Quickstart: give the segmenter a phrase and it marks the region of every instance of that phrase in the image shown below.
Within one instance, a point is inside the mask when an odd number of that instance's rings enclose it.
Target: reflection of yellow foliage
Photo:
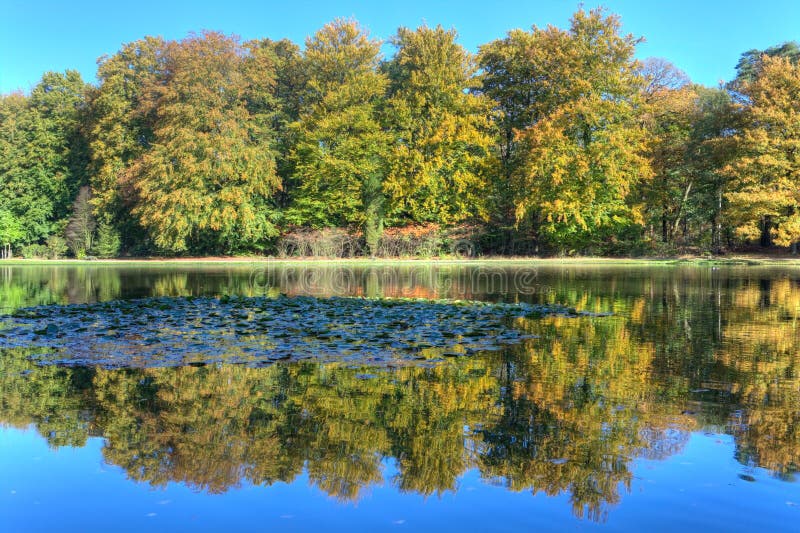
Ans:
[[[744,409],[731,418],[731,431],[737,438],[737,446],[740,460],[753,463],[780,473],[796,471],[800,466],[800,285],[788,279],[779,279],[746,286],[736,291],[732,300],[733,308],[724,331],[724,340],[716,358],[735,374],[732,392],[738,395]]]
[[[254,368],[230,365],[126,370],[36,368],[21,355],[4,360],[33,371],[31,381],[21,380],[18,372],[2,372],[2,418],[24,424],[34,420],[44,432],[48,426],[43,415],[31,409],[29,383],[51,390],[43,409],[51,420],[73,421],[69,434],[96,432],[106,437],[105,459],[124,468],[132,479],[158,485],[177,480],[201,491],[220,492],[247,482],[261,484],[294,480],[306,467],[311,483],[339,500],[357,500],[365,488],[382,482],[384,459],[395,458],[399,470],[393,482],[402,490],[428,495],[456,489],[458,477],[470,468],[479,468],[487,478],[500,478],[517,491],[531,486],[550,494],[569,491],[577,513],[599,518],[600,509],[619,500],[616,483],[629,481],[628,463],[634,455],[651,449],[674,450],[675,435],[664,436],[677,422],[639,408],[621,396],[641,381],[627,379],[619,366],[629,354],[630,337],[614,328],[619,338],[607,340],[609,368],[602,360],[600,337],[609,331],[591,325],[591,320],[554,317],[531,323],[559,331],[558,355],[531,344],[512,353],[481,357],[466,357],[430,368],[410,367],[380,370],[333,364],[305,363]],[[595,393],[611,394],[598,383],[584,390],[582,383],[621,378],[629,387],[611,386],[626,408],[616,411],[613,402],[602,401]],[[500,438],[530,443],[539,453],[498,456]],[[591,350],[579,349],[569,335],[590,336]],[[509,418],[508,403],[519,405],[515,417]],[[74,438],[53,443],[82,443]],[[86,384],[77,390],[76,379]],[[86,422],[75,425],[81,415]],[[511,377],[508,368],[518,368]]]
[[[191,293],[187,290],[188,284],[188,275],[185,273],[174,273],[173,275],[167,276],[161,276],[156,279],[153,284],[153,293],[163,296],[183,296]]]
[[[543,298],[567,303],[583,310],[616,311],[616,316],[519,319],[515,325],[538,337],[501,353],[455,358],[431,367],[365,368],[310,362],[255,368],[228,365],[127,370],[67,369],[34,366],[21,351],[0,357],[0,420],[20,426],[33,423],[53,445],[82,444],[90,434],[106,437],[105,459],[124,468],[132,479],[158,485],[177,480],[199,490],[218,492],[243,483],[265,484],[293,480],[306,469],[311,483],[340,501],[357,501],[370,486],[383,482],[385,462],[395,460],[398,470],[392,482],[401,490],[427,495],[456,490],[458,478],[468,469],[477,468],[483,477],[516,490],[569,495],[575,514],[601,520],[610,506],[621,500],[620,488],[630,484],[632,457],[665,458],[680,451],[701,417],[728,419],[741,461],[789,475],[800,461],[800,331],[800,285],[771,275],[768,282],[743,284],[711,302],[704,291],[716,280],[707,272],[680,270],[703,290],[692,294],[673,278],[617,279],[611,289],[597,289],[604,280],[565,279]],[[163,284],[159,290],[184,290],[181,279]],[[454,269],[454,292],[468,290]],[[689,400],[713,403],[710,415]],[[424,365],[441,355],[429,350]],[[691,387],[713,390],[689,393]]]
[[[644,320],[645,312],[645,306],[646,302],[644,298],[635,299],[630,312],[630,321],[634,324],[642,324]]]
[[[518,379],[514,381],[510,400],[513,410],[506,412],[503,422],[528,433],[512,443],[504,434],[501,439],[490,439],[489,450],[484,456],[490,478],[505,478],[509,487],[516,490],[542,491],[549,495],[570,492],[575,515],[599,519],[604,518],[606,506],[619,502],[618,487],[620,483],[628,487],[631,480],[628,462],[634,455],[661,459],[681,450],[695,422],[687,416],[675,415],[676,407],[662,401],[650,373],[654,352],[653,345],[633,340],[625,319],[618,317],[596,318],[575,318],[551,316],[538,320],[520,320],[519,325],[541,337],[526,344],[519,357]]]

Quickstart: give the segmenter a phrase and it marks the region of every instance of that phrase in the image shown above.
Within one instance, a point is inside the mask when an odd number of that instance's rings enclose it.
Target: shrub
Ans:
[[[46,246],[41,244],[30,244],[25,246],[20,249],[20,253],[24,259],[46,259],[48,256],[48,250]]]
[[[118,257],[121,245],[121,238],[120,234],[111,224],[105,223],[100,223],[97,229],[97,236],[93,251],[98,257],[105,258],[109,258]]]
[[[434,224],[390,228],[385,230],[380,242],[379,255],[383,257],[421,257],[425,258],[442,256],[471,257],[477,253],[479,237],[474,227],[468,226],[460,226],[446,229]]]
[[[68,248],[66,239],[57,235],[50,235],[46,241],[47,257],[51,259],[58,259],[66,254]]]
[[[317,257],[340,258],[355,257],[363,254],[363,239],[360,233],[338,228],[327,228],[318,230],[310,229],[297,229],[284,234],[279,240],[277,246],[277,252],[280,257]]]
[[[428,257],[441,255],[443,242],[442,231],[438,225],[430,225],[422,226],[410,226],[390,228],[385,230],[380,240],[378,254],[382,257]]]
[[[375,255],[383,258],[408,257],[419,257],[424,258],[444,256],[467,258],[477,254],[482,236],[477,228],[467,225],[444,229],[435,224],[388,228],[384,229],[375,248]],[[366,238],[362,232],[338,228],[314,229],[298,228],[284,234],[278,241],[276,250],[279,257],[310,257],[349,258],[370,255],[371,250],[366,246]]]

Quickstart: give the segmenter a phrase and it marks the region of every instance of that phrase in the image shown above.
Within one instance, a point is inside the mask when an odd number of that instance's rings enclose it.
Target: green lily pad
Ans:
[[[42,306],[18,311],[6,321],[5,337],[0,337],[0,348],[27,347],[43,348],[37,360],[51,364],[72,365],[90,364],[108,367],[146,366],[179,366],[191,363],[238,363],[259,366],[276,360],[313,358],[376,361],[392,364],[415,361],[420,357],[430,361],[504,349],[532,337],[514,326],[515,319],[557,313],[571,316],[575,310],[554,306],[457,301],[438,301],[407,299],[325,298],[302,297],[253,298],[226,296],[219,298],[155,298],[90,304]]]

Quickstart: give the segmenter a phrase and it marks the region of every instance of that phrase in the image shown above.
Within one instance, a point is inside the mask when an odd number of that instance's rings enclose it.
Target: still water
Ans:
[[[800,268],[752,266],[510,265],[488,264],[384,266],[198,265],[142,266],[0,266],[0,315],[28,306],[81,303],[160,296],[377,296],[565,305],[601,316],[545,316],[520,322],[526,340],[502,350],[401,365],[307,359],[255,367],[248,365],[135,366],[125,367],[38,365],[24,348],[0,351],[0,529],[7,531],[52,530],[496,530],[500,531],[581,529],[674,531],[683,528],[734,531],[798,531],[800,516]]]

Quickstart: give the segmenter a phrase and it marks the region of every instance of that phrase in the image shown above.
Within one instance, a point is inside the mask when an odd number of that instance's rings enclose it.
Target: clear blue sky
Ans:
[[[0,0],[0,93],[20,89],[28,92],[46,70],[78,69],[87,81],[95,81],[96,59],[103,54],[113,54],[123,44],[150,34],[172,39],[182,38],[187,32],[208,29],[237,34],[245,39],[261,37],[289,38],[301,44],[307,36],[335,17],[355,17],[377,37],[389,37],[399,25],[415,27],[422,22],[457,28],[462,45],[475,52],[478,45],[503,36],[508,29],[552,24],[563,28],[579,4],[572,0],[507,0],[501,1],[383,0],[363,1],[347,0],[250,0],[138,0],[132,3],[113,0]],[[622,17],[623,31],[647,38],[638,51],[638,57],[657,56],[668,58],[697,82],[710,85],[732,78],[734,64],[744,50],[763,48],[788,40],[800,40],[800,0],[607,0],[601,4]],[[585,1],[587,10],[600,3]]]

